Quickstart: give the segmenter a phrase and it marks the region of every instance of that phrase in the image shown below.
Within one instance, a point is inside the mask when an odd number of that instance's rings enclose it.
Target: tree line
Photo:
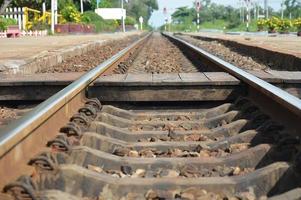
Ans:
[[[209,0],[202,0],[202,7],[200,13],[199,11],[200,17],[200,23],[208,22],[212,22],[218,20],[224,20],[227,24],[227,28],[233,28],[238,26],[242,23],[242,18],[247,17],[244,15],[243,17],[243,12],[240,8],[235,8],[231,6],[226,6],[213,3]],[[193,5],[192,7],[181,7],[176,10],[172,15],[173,23],[178,24],[187,25],[196,24],[197,20],[197,12]],[[284,0],[284,8],[285,8],[283,13],[285,18],[291,18],[289,17],[296,18],[301,17],[301,2],[297,0]],[[264,14],[264,10],[261,6],[257,6],[258,11],[253,8],[250,9],[251,17],[253,18],[257,18],[257,12]],[[277,16],[281,17],[282,14],[281,11],[275,11],[273,8],[269,7],[270,16]],[[246,14],[246,10],[243,11]]]
[[[127,15],[134,17],[137,21],[140,16],[144,17],[146,23],[149,19],[153,11],[158,9],[158,5],[157,0],[128,0],[130,1],[123,6],[127,9]],[[1,9],[0,12],[4,12],[5,8],[9,5],[13,7],[29,7],[34,9],[41,10],[43,2],[46,2],[46,9],[49,10],[51,9],[51,0],[0,0]],[[120,7],[120,0],[101,0],[99,6],[100,7]],[[78,9],[80,8],[80,0],[58,0],[58,8],[59,10],[63,9],[65,5],[72,3],[75,4]],[[83,2],[85,11],[92,11],[97,7],[96,2],[96,0],[84,0]]]

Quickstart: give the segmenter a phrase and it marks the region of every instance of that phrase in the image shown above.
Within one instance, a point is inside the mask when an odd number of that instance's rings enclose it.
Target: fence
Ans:
[[[30,36],[34,37],[43,36],[47,36],[48,32],[47,30],[37,31],[27,31],[23,30],[22,32],[21,30],[21,36]],[[7,33],[5,30],[4,32],[0,32],[0,38],[7,38]]]
[[[17,7],[13,8],[7,8],[4,14],[2,15],[6,18],[8,18],[15,19],[18,23],[18,25],[20,30],[24,30],[28,32],[32,29],[34,25],[40,23],[40,24],[44,24],[51,25],[51,21],[52,17],[51,18],[51,13],[46,11],[44,8],[43,11],[44,12],[26,7],[20,8],[15,8]],[[58,15],[56,16],[60,19],[58,20],[62,20],[62,15]],[[57,19],[55,19],[55,24],[57,21]]]
[[[26,30],[26,16],[24,15],[25,13],[25,8],[18,8],[14,7],[16,8],[6,8],[6,10],[4,14],[3,14],[5,18],[15,19],[18,23],[20,31],[21,30]]]

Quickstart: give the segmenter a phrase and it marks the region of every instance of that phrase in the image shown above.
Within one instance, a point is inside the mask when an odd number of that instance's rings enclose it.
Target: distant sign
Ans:
[[[196,1],[195,4],[195,9],[198,11],[202,10],[201,9],[201,2],[200,1]]]
[[[143,21],[144,21],[142,16],[140,16],[139,19],[140,25],[140,29],[143,30]]]
[[[99,9],[95,9],[95,13],[102,17],[103,19],[110,20],[121,20],[123,15],[124,20],[125,18],[126,20],[126,11],[125,9],[115,8],[97,8]]]
[[[142,22],[144,21],[142,16],[140,16],[139,21],[140,23],[144,23]]]
[[[164,15],[168,14],[167,13],[167,9],[168,8],[164,7],[163,12]]]
[[[258,18],[265,18],[265,15],[258,15]]]

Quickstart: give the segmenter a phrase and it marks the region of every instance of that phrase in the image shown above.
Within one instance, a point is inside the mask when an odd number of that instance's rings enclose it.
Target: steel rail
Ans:
[[[136,47],[138,44],[151,35],[151,32],[145,36],[121,51],[82,76],[77,80],[45,101],[40,104],[22,118],[10,124],[0,131],[0,159],[15,146],[26,137],[34,130],[39,127],[42,123],[48,119],[61,108],[65,105],[94,81],[102,74],[108,69],[116,63],[128,52],[132,49]]]
[[[244,82],[251,86],[260,91],[269,97],[274,99],[279,103],[287,108],[301,118],[301,100],[298,98],[279,88],[253,75],[215,56],[202,49],[191,44],[187,42],[168,33],[162,33],[163,35],[172,39],[180,43],[185,45],[190,48],[199,53],[207,59],[216,64],[227,72]]]

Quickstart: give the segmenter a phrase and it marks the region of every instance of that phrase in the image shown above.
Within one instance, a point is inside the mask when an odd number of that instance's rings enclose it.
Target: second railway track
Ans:
[[[180,39],[165,33],[163,40],[168,40],[179,47],[182,52],[189,52],[186,58],[182,58],[183,63],[169,71],[174,73],[210,71],[226,72],[234,76],[242,82],[243,91],[231,94],[219,91],[210,85],[202,85],[204,98],[187,101],[179,101],[174,95],[169,96],[163,84],[170,85],[166,79],[161,82],[159,94],[168,96],[163,98],[154,94],[148,101],[147,96],[142,100],[130,101],[102,102],[98,99],[88,98],[90,87],[98,77],[104,74],[125,73],[132,70],[134,73],[149,72],[161,72],[162,68],[151,68],[152,63],[140,67],[145,62],[139,53],[150,35],[146,36],[87,73],[79,79],[32,110],[25,116],[1,130],[0,139],[0,156],[1,182],[0,186],[3,190],[0,199],[121,199],[125,200],[136,199],[181,199],[185,200],[202,199],[301,199],[301,173],[300,134],[301,104],[299,99]],[[142,96],[146,90],[139,88],[139,81],[134,82],[136,89]],[[197,96],[195,92],[191,93],[186,91],[185,96]],[[191,85],[181,85],[182,88],[191,88]],[[219,94],[220,98],[212,98],[215,94]],[[136,67],[131,69],[132,62]]]

